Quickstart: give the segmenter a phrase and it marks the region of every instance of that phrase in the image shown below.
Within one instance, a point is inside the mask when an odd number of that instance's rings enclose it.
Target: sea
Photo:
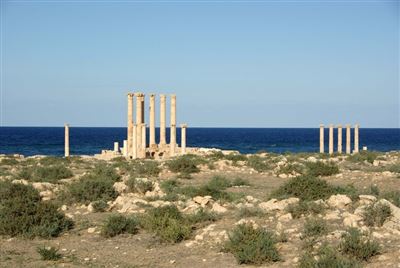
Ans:
[[[194,128],[187,128],[187,147],[194,147],[218,148],[228,150],[236,150],[241,153],[272,152],[278,153],[293,152],[319,152],[319,128]],[[60,156],[64,154],[64,127],[0,127],[0,154],[21,154],[26,156],[39,155],[49,155]],[[120,127],[70,127],[70,151],[72,155],[91,155],[99,153],[104,149],[112,150],[114,142],[118,141],[121,147],[127,133],[127,129]],[[359,136],[360,142],[360,151],[365,145],[369,150],[378,151],[387,151],[400,150],[400,128],[389,129],[371,128],[361,128]],[[325,145],[328,146],[328,129],[325,129]],[[337,128],[334,132],[335,152],[337,144]],[[178,145],[180,142],[180,130],[178,127],[177,132]],[[345,149],[345,130],[343,130],[343,149]],[[159,129],[156,129],[156,141],[158,141]],[[351,137],[353,143],[354,133],[352,128]],[[167,129],[167,142],[169,139],[169,129]]]

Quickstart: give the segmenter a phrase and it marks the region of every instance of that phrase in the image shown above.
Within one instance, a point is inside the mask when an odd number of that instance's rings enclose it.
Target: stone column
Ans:
[[[137,159],[138,157],[137,153],[138,149],[137,146],[138,148],[137,137],[137,126],[138,125],[134,124],[132,130],[132,157],[133,159]]]
[[[144,110],[144,94],[142,93],[137,93],[135,94],[136,98],[136,116],[137,132],[136,136],[137,148],[137,154],[140,155],[140,151],[142,147],[143,147],[141,143],[142,141],[142,135],[141,124],[144,123],[143,116],[144,118],[143,108]]]
[[[351,154],[351,125],[347,124],[346,127],[346,154]]]
[[[166,96],[163,94],[161,94],[160,97],[160,145],[162,146],[166,145]]]
[[[187,124],[181,124],[181,153],[182,155],[186,154],[186,134]]]
[[[128,98],[128,102],[127,121],[127,141],[128,155],[131,156],[132,154],[132,138],[133,118],[133,100],[134,94],[130,93],[127,94]]]
[[[64,155],[65,157],[69,157],[70,156],[70,152],[69,137],[69,125],[67,124],[65,124],[65,151]]]
[[[124,140],[123,143],[123,151],[122,149],[123,153],[123,156],[127,157],[128,155],[127,140]]]
[[[142,146],[140,153],[141,151],[141,158],[146,158],[146,124],[141,124],[142,140],[141,142]]]
[[[152,151],[153,150],[156,148],[155,133],[155,94],[151,94],[150,97],[150,103],[149,108],[150,112],[149,125],[149,147]]]
[[[171,101],[170,106],[171,104],[170,111],[170,156],[174,156],[175,155],[176,141],[176,96],[177,95],[173,94],[171,96]]]
[[[337,149],[338,153],[340,153],[341,155],[342,151],[342,125],[338,125],[337,127],[338,133],[338,140]]]
[[[320,124],[320,153],[324,153],[324,125],[322,124]]]
[[[333,154],[334,150],[333,133],[333,124],[330,124],[329,127],[329,154]]]
[[[119,152],[119,143],[118,142],[114,142],[114,152],[117,153]]]
[[[354,151],[352,152],[357,153],[359,152],[359,126],[357,123],[354,127]]]

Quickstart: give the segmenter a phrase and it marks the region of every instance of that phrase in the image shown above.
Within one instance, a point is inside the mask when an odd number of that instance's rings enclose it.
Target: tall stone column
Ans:
[[[342,151],[342,125],[338,125],[337,127],[338,133],[338,140],[337,149],[338,153],[340,153],[341,155]]]
[[[143,147],[141,143],[142,141],[142,135],[141,124],[144,123],[144,94],[142,93],[137,93],[135,94],[136,98],[136,116],[137,132],[136,136],[137,148],[137,154],[139,155],[141,154],[140,151],[142,147]]]
[[[69,157],[70,156],[70,152],[69,135],[69,125],[67,124],[65,124],[65,150],[64,155],[65,157]]]
[[[329,154],[333,154],[334,150],[334,146],[332,145],[334,145],[333,136],[333,124],[330,124],[329,127]]]
[[[346,127],[346,154],[351,154],[351,125],[347,124]]]
[[[176,96],[177,95],[173,94],[171,96],[171,101],[170,106],[171,104],[170,111],[170,155],[173,156],[175,155],[176,141]]]
[[[182,155],[186,154],[186,134],[187,124],[181,124],[181,153]]]
[[[118,142],[114,142],[114,152],[117,153],[119,152],[119,143]]]
[[[357,153],[359,152],[359,126],[357,123],[354,127],[354,151],[352,152]]]
[[[162,94],[160,96],[160,145],[162,146],[166,145],[166,95]]]
[[[123,152],[123,156],[127,157],[128,155],[128,153],[127,140],[124,140],[123,143],[123,150],[122,150]]]
[[[146,124],[142,123],[144,124],[141,124],[141,129],[142,133],[141,138],[142,136],[142,142],[141,140],[142,147],[140,153],[141,151],[141,158],[146,158]]]
[[[152,151],[153,150],[156,148],[155,133],[155,94],[151,94],[150,97],[150,102],[149,109],[150,113],[149,124],[149,147]]]
[[[128,103],[127,120],[127,140],[128,156],[131,156],[132,154],[132,142],[133,136],[132,138],[133,119],[133,100],[134,94],[130,93],[127,94],[128,99]]]
[[[322,124],[320,124],[320,153],[324,153],[324,125]]]
[[[132,130],[132,157],[133,159],[137,159],[138,157],[137,153],[138,149],[137,136],[137,126],[138,125],[134,124]]]

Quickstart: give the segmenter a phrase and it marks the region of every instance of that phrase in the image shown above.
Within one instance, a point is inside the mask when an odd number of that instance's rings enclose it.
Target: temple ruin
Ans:
[[[352,152],[351,147],[351,125],[347,123],[346,128],[346,154],[357,153],[359,152],[359,126],[357,123],[354,127],[354,147]],[[329,134],[328,153],[332,155],[334,152],[334,128],[333,124],[329,124]],[[340,125],[337,125],[337,152],[341,154],[342,152],[342,125],[338,124]],[[325,129],[323,124],[320,124],[320,153],[324,153],[325,149],[324,130]],[[367,147],[362,148],[365,150],[366,148]]]

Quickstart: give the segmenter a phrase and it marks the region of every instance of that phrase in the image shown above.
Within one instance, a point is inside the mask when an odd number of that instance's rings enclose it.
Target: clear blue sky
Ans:
[[[178,123],[187,122],[189,126],[210,127],[317,127],[321,123],[360,123],[362,127],[399,127],[399,1],[327,1],[237,2],[228,1],[212,2],[131,2],[23,1],[9,1],[1,0],[2,60],[1,125],[6,126],[61,126],[67,121],[73,126],[126,126],[126,92],[138,90],[147,93],[177,93]]]

